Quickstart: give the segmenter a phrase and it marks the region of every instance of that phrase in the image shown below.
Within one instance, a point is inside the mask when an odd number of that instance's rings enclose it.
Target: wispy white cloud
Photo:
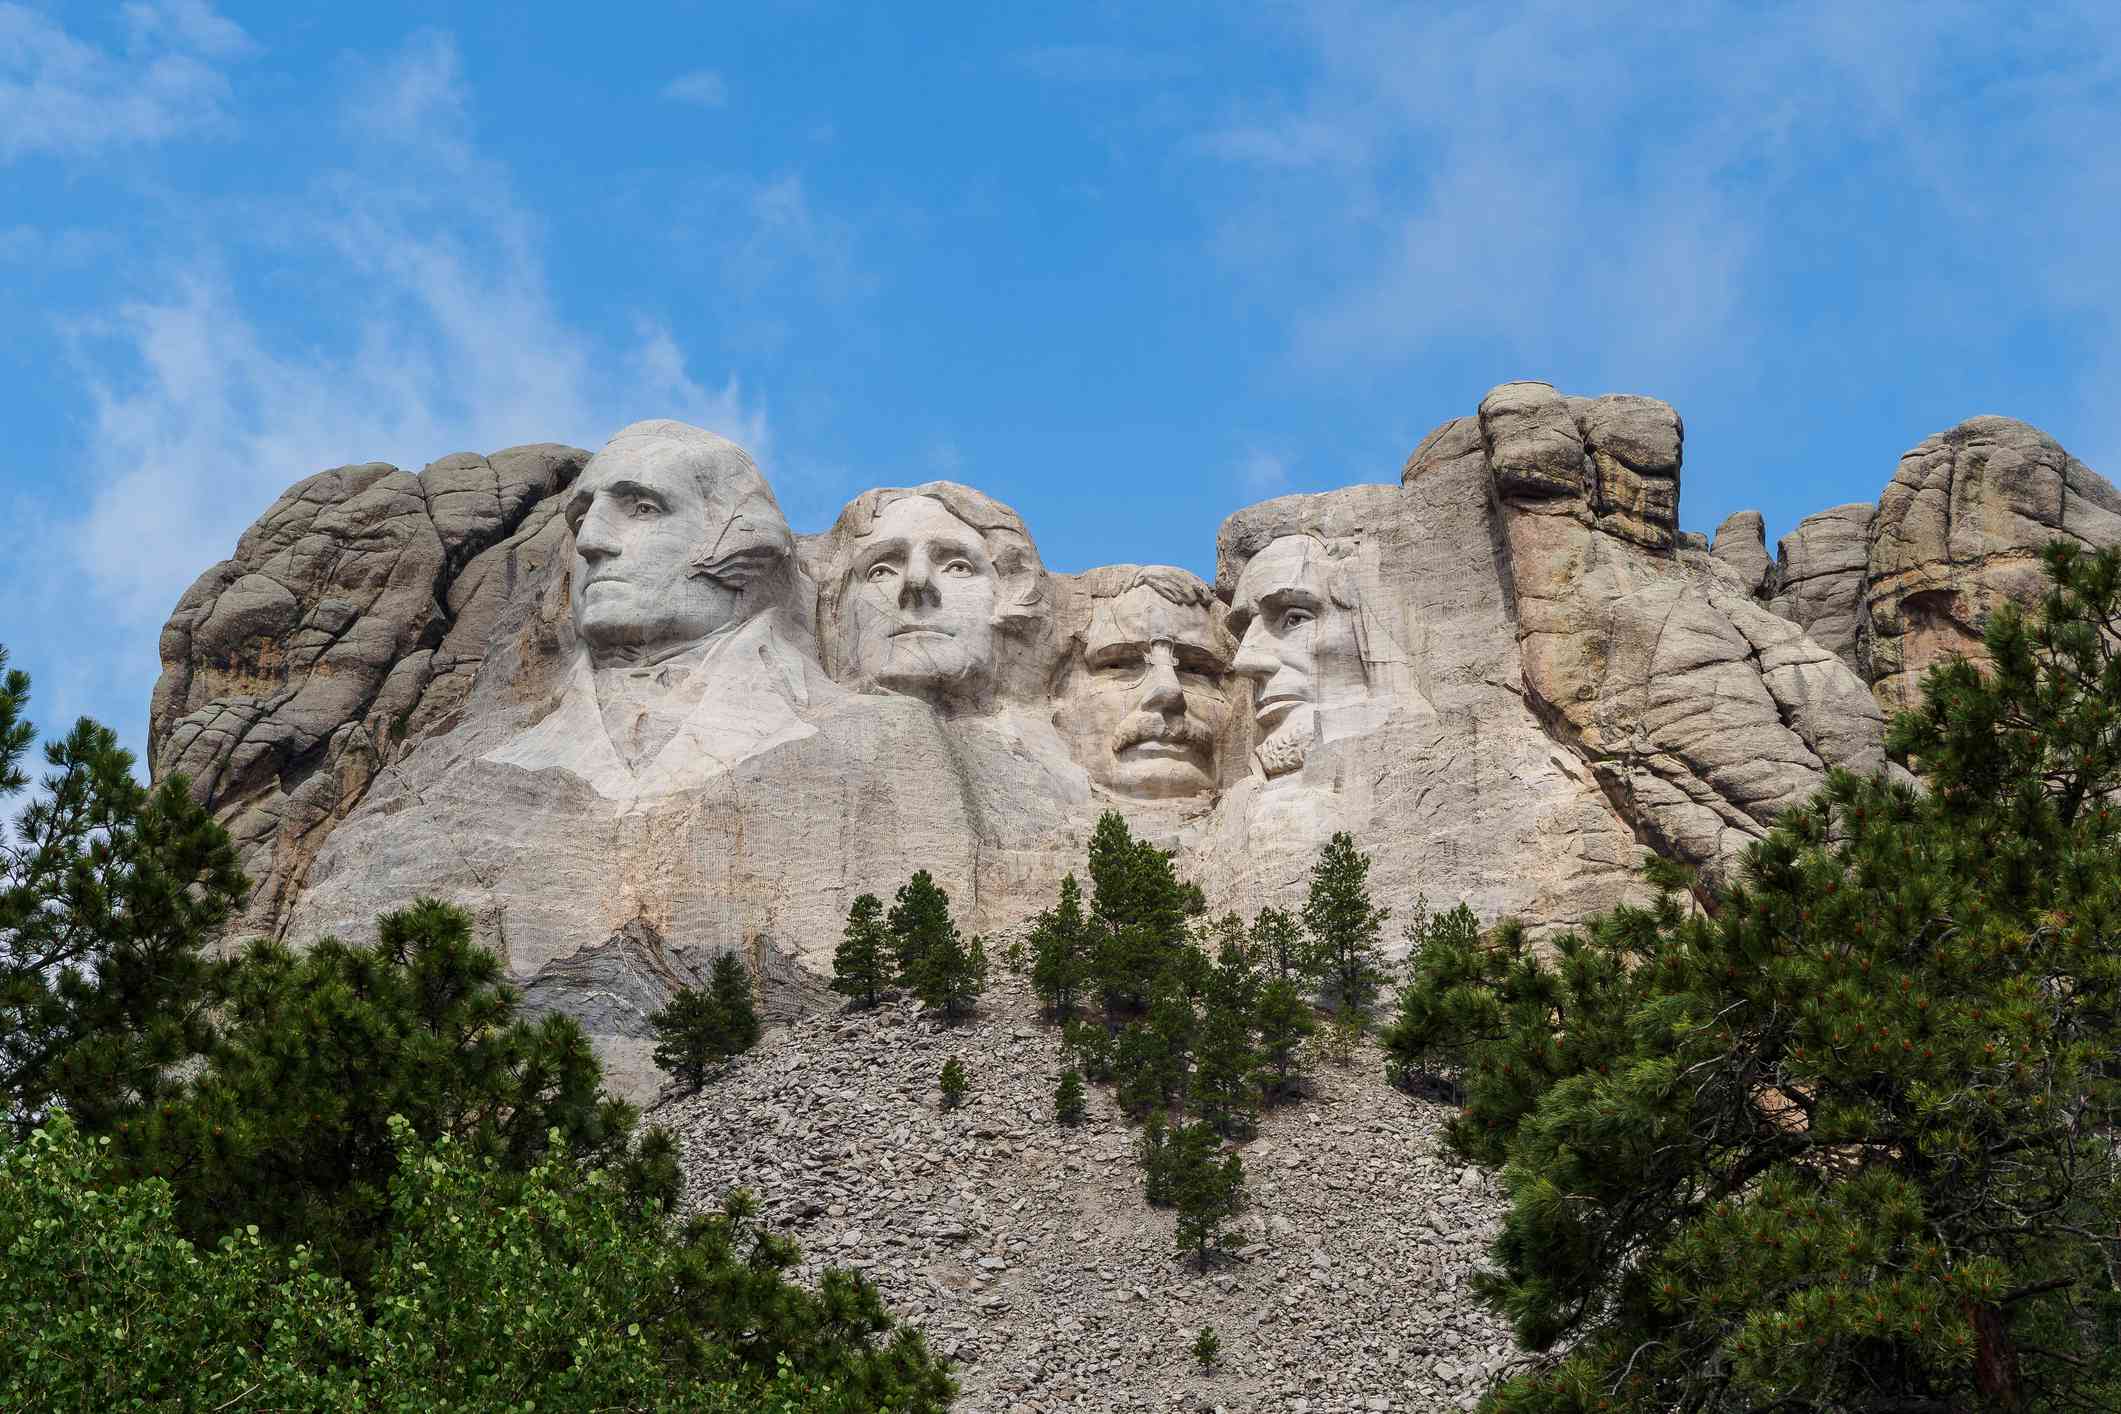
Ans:
[[[125,5],[122,14],[130,42],[119,52],[80,39],[43,13],[19,3],[0,3],[0,162],[35,155],[78,156],[127,145],[156,142],[229,122],[231,90],[224,66],[255,51],[246,33],[202,0],[159,0]]]
[[[1191,152],[1242,171],[1219,238],[1222,255],[1287,309],[1291,348],[1319,365],[1399,357],[1473,334],[1508,343],[1532,370],[1565,358],[1648,385],[1739,349],[1757,362],[1751,331],[1780,321],[1806,249],[1792,222],[1805,201],[1821,240],[1846,241],[1822,195],[1855,173],[1852,203],[1888,188],[1935,215],[1938,231],[1972,233],[1959,254],[1996,270],[1986,289],[2024,288],[2107,326],[2120,355],[2121,270],[2110,257],[2110,233],[2121,221],[2121,162],[2114,136],[2121,11],[2083,0],[1998,22],[1992,8],[1957,0],[1854,6],[1823,0],[1778,5],[1625,3],[1587,8],[1570,0],[1407,6],[1323,0],[1284,11],[1281,35],[1311,62],[1299,84],[1253,95],[1189,140]],[[1979,319],[1939,274],[1913,266],[1897,298],[1933,302],[1930,318]]]
[[[62,529],[78,584],[102,601],[135,661],[151,661],[153,634],[190,578],[228,553],[241,530],[292,480],[333,465],[375,459],[415,468],[442,454],[554,439],[594,447],[620,426],[644,416],[673,416],[717,429],[764,457],[771,451],[765,404],[730,373],[717,382],[697,377],[668,329],[644,320],[618,346],[573,324],[556,305],[536,222],[512,189],[507,171],[482,155],[464,104],[459,59],[447,35],[425,34],[376,69],[347,120],[352,164],[272,213],[287,244],[323,258],[341,298],[315,315],[329,340],[293,339],[272,329],[256,285],[260,256],[248,249],[209,249],[161,271],[155,297],[134,300],[71,328],[73,357],[93,404],[84,439],[93,494],[85,515]]]
[[[700,69],[689,72],[671,80],[661,90],[662,97],[672,101],[708,108],[720,108],[726,105],[728,98],[727,84],[721,74],[711,69]]]

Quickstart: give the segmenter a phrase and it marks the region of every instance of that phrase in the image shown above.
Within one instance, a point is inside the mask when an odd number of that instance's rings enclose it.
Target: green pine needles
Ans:
[[[752,1048],[763,1031],[753,998],[750,974],[736,953],[724,952],[717,955],[706,991],[688,987],[679,989],[662,1009],[647,1019],[658,1040],[654,1061],[689,1091],[698,1091],[725,1060]]]
[[[2036,616],[2000,607],[1987,631],[1988,669],[1957,662],[1929,675],[1922,707],[1894,724],[1890,750],[1925,773],[1927,787],[1840,774],[1751,851],[1738,880],[1704,912],[1661,870],[1658,899],[1537,947],[1510,925],[1485,936],[1450,914],[1429,930],[1387,1045],[1401,1078],[1440,1070],[1464,1088],[1464,1108],[1449,1137],[1461,1154],[1500,1170],[1513,1205],[1477,1291],[1544,1360],[1489,1393],[1491,1411],[2041,1411],[2121,1408],[2121,820],[2121,552],[2047,551],[2053,587]]]

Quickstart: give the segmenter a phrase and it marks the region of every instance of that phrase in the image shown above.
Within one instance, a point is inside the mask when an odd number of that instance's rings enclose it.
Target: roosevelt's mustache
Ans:
[[[1124,719],[1115,732],[1112,750],[1116,753],[1137,744],[1158,741],[1186,747],[1210,747],[1213,742],[1212,734],[1190,717],[1172,718],[1153,713],[1136,712]]]

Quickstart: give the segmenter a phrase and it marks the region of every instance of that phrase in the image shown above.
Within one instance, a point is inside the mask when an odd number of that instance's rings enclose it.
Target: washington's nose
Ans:
[[[575,543],[577,553],[592,564],[619,554],[620,545],[599,502],[591,507],[576,530]]]

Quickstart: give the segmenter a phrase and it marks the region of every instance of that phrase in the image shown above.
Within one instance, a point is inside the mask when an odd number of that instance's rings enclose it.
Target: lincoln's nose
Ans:
[[[1266,644],[1264,631],[1259,627],[1259,621],[1255,619],[1246,632],[1232,666],[1236,674],[1263,682],[1281,669],[1281,662]]]

